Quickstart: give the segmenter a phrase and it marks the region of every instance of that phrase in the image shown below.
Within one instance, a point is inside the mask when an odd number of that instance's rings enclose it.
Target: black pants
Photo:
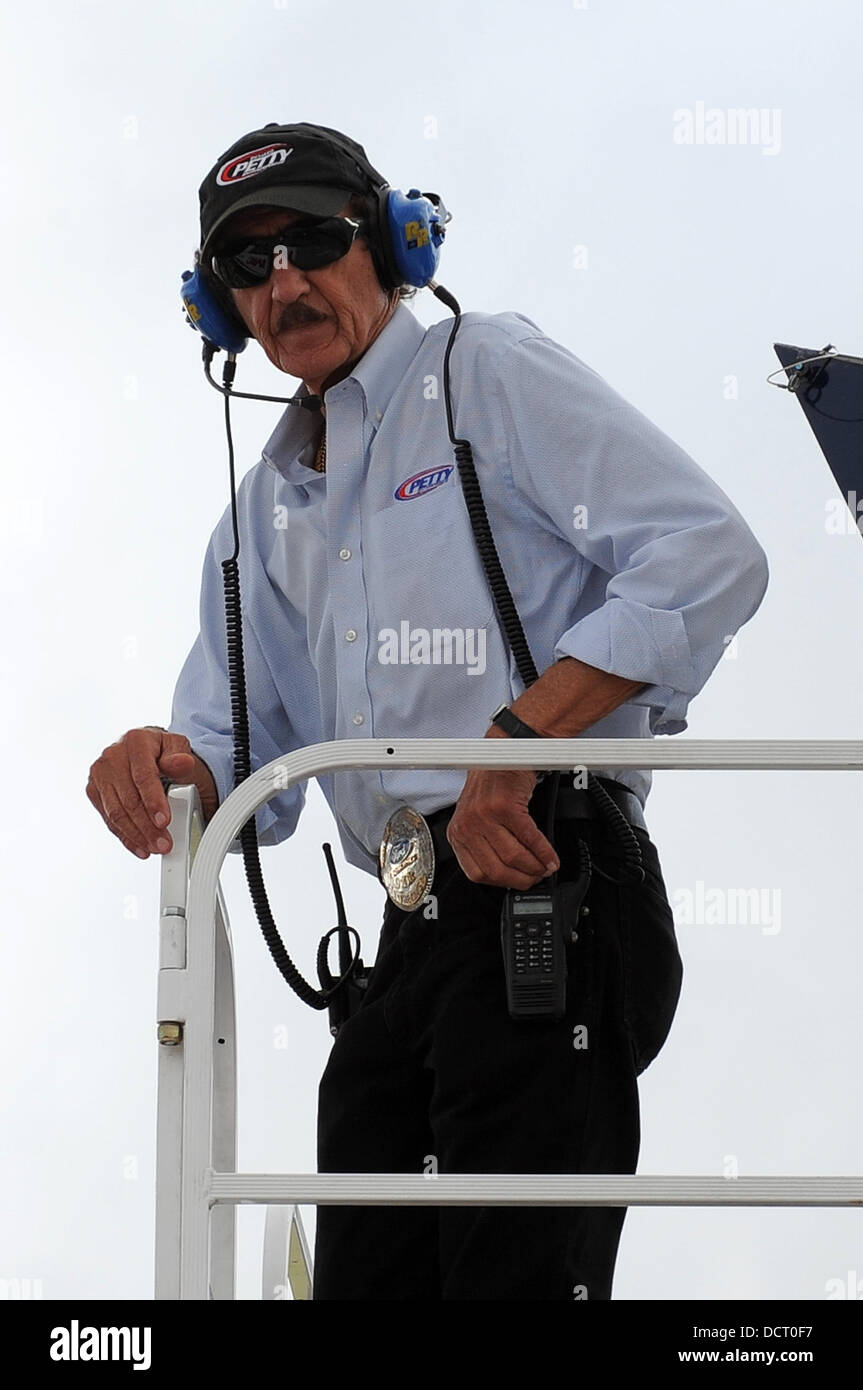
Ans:
[[[497,1173],[634,1173],[640,1144],[637,1076],[660,1050],[671,1024],[681,987],[682,967],[657,852],[646,831],[635,828],[647,877],[642,886],[617,885],[594,873],[569,958],[566,1015],[559,1022],[511,1020],[507,1011],[500,934],[502,889],[471,883],[453,858],[436,869],[436,920],[421,906],[407,914],[387,901],[377,957],[363,1004],[334,1042],[319,1090],[318,1163],[319,1172]],[[345,1300],[609,1299],[625,1208],[593,1207],[318,1206],[313,1298]],[[553,837],[561,862],[560,879],[577,876],[577,838],[585,839],[596,866],[621,877],[619,843],[602,820],[559,820]]]

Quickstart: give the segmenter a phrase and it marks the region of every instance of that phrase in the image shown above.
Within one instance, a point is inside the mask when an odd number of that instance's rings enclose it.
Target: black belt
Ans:
[[[600,819],[604,816],[595,799],[586,789],[573,787],[570,782],[565,784],[562,777],[555,806],[556,819]],[[620,810],[629,823],[647,829],[641,802],[634,792],[610,778],[598,777],[597,780]],[[443,863],[455,853],[446,835],[446,828],[456,808],[453,804],[424,817],[432,835],[436,863]]]

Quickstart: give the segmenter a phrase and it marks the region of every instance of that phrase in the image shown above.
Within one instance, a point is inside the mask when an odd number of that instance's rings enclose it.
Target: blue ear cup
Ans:
[[[437,194],[422,194],[419,189],[411,189],[405,194],[384,184],[369,195],[371,222],[370,249],[377,274],[383,288],[390,292],[406,283],[422,289],[435,277],[445,233],[443,227],[450,217]]]
[[[210,277],[198,265],[194,271],[185,271],[182,275],[181,293],[187,321],[218,349],[237,354],[244,349],[248,341],[248,331],[238,318],[223,305]]]
[[[434,278],[440,258],[440,250],[444,240],[444,223],[450,217],[437,195],[427,195],[414,188],[405,194],[399,190],[388,190],[386,197],[386,235],[381,239],[386,252],[391,254],[396,286],[406,282],[421,289]]]

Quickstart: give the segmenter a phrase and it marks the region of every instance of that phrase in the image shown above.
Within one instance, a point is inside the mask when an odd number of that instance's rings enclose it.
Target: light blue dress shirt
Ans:
[[[326,391],[327,472],[312,469],[319,416],[288,406],[256,464],[239,484],[240,569],[253,771],[290,751],[318,742],[358,738],[483,737],[494,709],[525,689],[504,644],[476,547],[446,426],[442,365],[452,318],[424,328],[402,302],[350,375]],[[647,685],[582,736],[632,739],[685,730],[688,702],[701,690],[733,635],[755,613],[768,583],[766,555],[730,499],[690,457],[585,364],[520,313],[464,313],[449,363],[456,436],[469,438],[495,541],[539,674],[564,655]],[[234,787],[221,561],[234,551],[229,506],[212,534],[203,566],[199,634],[177,680],[170,731],[184,734],[213,773],[222,802]],[[319,779],[349,863],[375,874],[381,831],[394,808],[407,802],[426,815],[459,799],[465,770],[342,771]],[[280,793],[256,814],[260,844],[276,844],[293,834],[305,799],[305,783]],[[648,770],[607,770],[645,800],[652,780]]]

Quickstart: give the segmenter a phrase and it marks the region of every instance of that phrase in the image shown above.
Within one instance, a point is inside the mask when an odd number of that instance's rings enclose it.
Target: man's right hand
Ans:
[[[127,732],[121,739],[107,747],[91,767],[86,794],[109,828],[129,850],[145,860],[152,853],[167,853],[174,847],[166,828],[171,815],[169,802],[161,781],[163,775],[178,784],[195,785],[199,790],[205,822],[210,819],[219,805],[218,791],[207,764],[191,751],[189,740],[184,736],[148,726]]]

